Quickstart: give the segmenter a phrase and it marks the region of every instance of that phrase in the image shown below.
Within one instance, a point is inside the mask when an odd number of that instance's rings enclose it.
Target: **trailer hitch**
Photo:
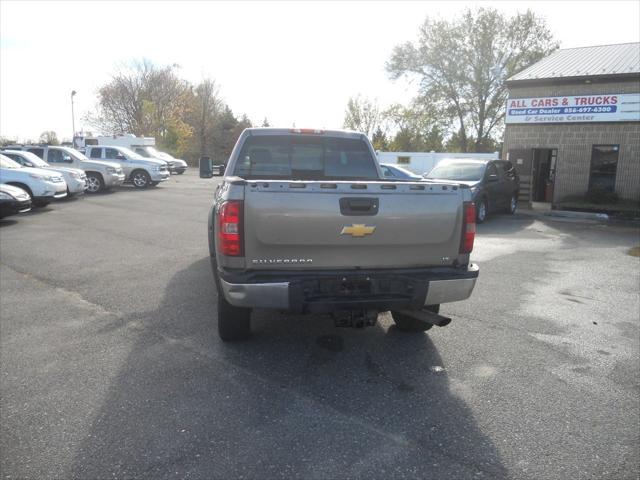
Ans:
[[[336,327],[342,327],[363,328],[367,326],[373,326],[377,323],[378,312],[377,310],[367,309],[360,309],[356,310],[340,310],[332,313]]]

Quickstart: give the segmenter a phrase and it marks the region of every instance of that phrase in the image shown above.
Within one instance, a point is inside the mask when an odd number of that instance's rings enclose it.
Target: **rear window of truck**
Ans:
[[[248,137],[244,142],[233,174],[248,179],[334,180],[378,180],[379,178],[374,159],[366,143],[360,139],[291,135],[262,135]]]

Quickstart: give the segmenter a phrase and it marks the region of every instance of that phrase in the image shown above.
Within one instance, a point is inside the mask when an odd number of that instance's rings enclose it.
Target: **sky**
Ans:
[[[43,131],[54,130],[62,140],[72,135],[70,92],[74,90],[76,130],[92,128],[83,121],[84,114],[95,109],[97,91],[119,67],[144,57],[159,65],[178,64],[180,75],[194,84],[208,76],[218,83],[221,96],[237,115],[245,114],[257,125],[266,117],[273,126],[331,128],[341,128],[347,99],[358,94],[377,100],[382,106],[407,102],[416,94],[417,84],[406,80],[391,81],[384,67],[395,45],[418,39],[418,28],[427,16],[452,19],[466,7],[489,6],[511,15],[529,8],[545,19],[562,48],[640,41],[640,1],[473,2],[392,2],[380,1],[330,2],[190,2],[186,1],[112,2],[45,2],[0,0],[0,136],[18,140],[37,139]]]

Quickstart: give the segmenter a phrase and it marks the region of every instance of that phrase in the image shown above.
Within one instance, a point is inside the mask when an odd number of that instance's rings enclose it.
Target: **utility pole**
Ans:
[[[72,90],[71,95],[71,100],[72,120],[72,148],[75,148],[75,124],[74,105],[74,101],[73,97],[78,93],[74,90]]]

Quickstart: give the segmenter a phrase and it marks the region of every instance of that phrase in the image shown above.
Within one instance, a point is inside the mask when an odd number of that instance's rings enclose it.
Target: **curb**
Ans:
[[[609,220],[609,215],[605,213],[582,212],[572,211],[556,210],[552,210],[543,214],[547,216],[565,218],[570,218],[586,220],[607,221]]]

